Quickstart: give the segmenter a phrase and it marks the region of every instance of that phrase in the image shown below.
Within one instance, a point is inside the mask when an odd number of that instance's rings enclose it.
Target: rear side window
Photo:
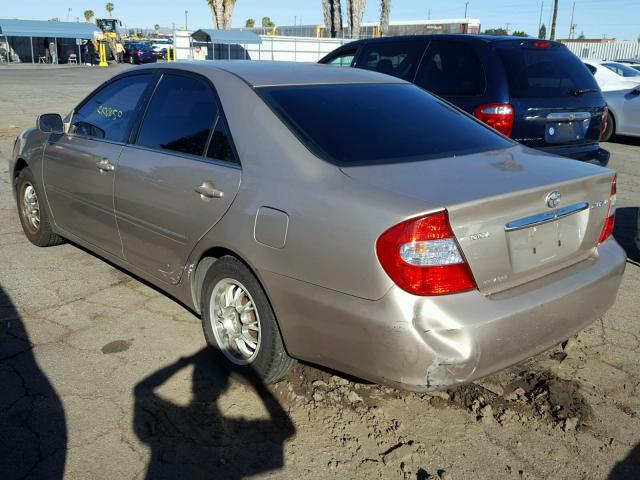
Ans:
[[[140,74],[119,79],[112,82],[89,98],[74,114],[69,133],[100,139],[122,142],[127,140],[129,129],[137,113],[137,106],[152,77],[152,74]]]
[[[350,165],[384,163],[398,163],[469,154],[510,147],[513,143],[444,101],[411,84],[357,84],[259,88],[258,92],[296,136],[316,155],[337,165]]]
[[[485,74],[480,60],[477,53],[471,45],[460,42],[433,41],[430,45],[415,82],[417,85],[441,96],[465,96],[482,95],[486,87]]]
[[[356,65],[359,68],[390,75],[411,81],[413,78],[425,47],[424,42],[418,41],[405,41],[403,42],[376,42],[365,45]]]
[[[612,71],[621,76],[626,77],[640,77],[640,72],[629,66],[623,64],[615,63],[603,63],[602,65]]]
[[[165,74],[156,89],[150,102],[138,136],[137,144],[151,148],[167,150],[202,156],[204,152],[211,130],[218,113],[218,109],[214,94],[210,86],[203,80],[188,76]]]
[[[352,64],[357,51],[357,49],[353,49],[344,51],[333,57],[324,63],[329,65],[341,67],[351,67]]]
[[[598,90],[598,86],[593,76],[581,60],[564,47],[554,47],[548,48],[499,48],[495,49],[502,61],[507,75],[511,92],[511,97],[518,98],[547,97],[560,97],[569,95],[573,90]]]

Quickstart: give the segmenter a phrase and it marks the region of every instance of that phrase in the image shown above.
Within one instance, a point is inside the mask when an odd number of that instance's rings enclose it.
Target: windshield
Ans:
[[[510,147],[513,143],[444,101],[411,84],[338,84],[334,85],[314,85],[258,88],[258,92],[267,103],[296,136],[317,156],[338,165],[349,165],[383,163],[396,163],[446,157],[476,153]]]
[[[603,63],[602,65],[608,69],[619,75],[623,77],[640,77],[640,72],[629,66],[619,63]]]
[[[503,63],[507,74],[512,97],[516,98],[549,97],[560,97],[567,96],[576,91],[599,91],[596,81],[585,65],[572,53],[564,47],[553,47],[549,48],[495,48]]]

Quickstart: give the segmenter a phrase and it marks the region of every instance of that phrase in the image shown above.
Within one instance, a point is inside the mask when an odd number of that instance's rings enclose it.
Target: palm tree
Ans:
[[[86,22],[88,23],[92,23],[92,19],[94,16],[94,12],[91,10],[85,10],[84,13],[84,17]]]
[[[557,17],[558,4],[558,0],[554,0],[554,5],[553,12],[552,21],[551,25],[550,40],[555,40],[556,21]]]
[[[261,21],[261,26],[264,28],[271,28],[275,26],[275,23],[269,18],[271,17],[263,17]]]
[[[389,26],[389,21],[391,4],[391,0],[381,0],[380,11],[380,35],[383,36],[387,34]]]
[[[233,11],[237,0],[206,0],[211,9],[214,26],[218,29],[230,29],[231,27]]]
[[[154,27],[154,31],[155,29],[156,34],[158,34],[160,30],[160,26],[159,24],[155,24]]]
[[[359,38],[360,34],[360,27],[362,20],[366,4],[366,0],[347,0],[348,10],[347,17],[348,15],[348,21],[350,32],[352,38]]]
[[[232,23],[232,17],[236,2],[236,0],[224,0],[223,4],[224,8],[223,20],[224,28],[228,30],[231,29]]]
[[[325,26],[331,38],[335,38],[341,36],[342,26],[342,16],[340,0],[322,0],[323,13]]]
[[[251,18],[250,18],[246,20],[245,24],[245,28],[254,28],[255,26],[255,19]]]
[[[107,4],[106,2],[105,8],[108,13],[110,18],[112,17],[112,13],[114,9],[115,8],[113,3],[112,2],[108,2]]]

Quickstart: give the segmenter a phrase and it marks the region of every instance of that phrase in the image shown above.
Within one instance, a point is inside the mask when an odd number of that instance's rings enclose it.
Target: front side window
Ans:
[[[365,46],[356,66],[360,68],[390,75],[410,81],[412,80],[414,76],[424,50],[424,42],[420,41],[405,41],[401,42],[374,42]]]
[[[430,46],[416,79],[416,84],[429,91],[444,96],[465,96],[482,95],[486,87],[485,74],[478,55],[472,46],[461,42],[433,41]]]
[[[351,67],[354,58],[356,54],[356,50],[355,49],[342,52],[336,56],[327,61],[326,64],[334,66],[343,67]]]
[[[211,130],[218,113],[218,108],[212,88],[203,80],[188,76],[169,74],[165,74],[156,89],[150,102],[136,142],[139,145],[151,148],[185,153],[198,156],[203,155]]]
[[[510,147],[514,144],[488,127],[440,99],[412,84],[398,83],[394,84],[348,84],[275,87],[264,87],[257,89],[258,93],[289,128],[313,153],[329,162],[342,166],[383,163],[398,163],[448,157],[482,152]]]
[[[122,142],[127,140],[129,129],[138,111],[137,106],[152,77],[151,73],[124,77],[112,82],[97,92],[78,108],[73,117],[69,133],[100,139]]]

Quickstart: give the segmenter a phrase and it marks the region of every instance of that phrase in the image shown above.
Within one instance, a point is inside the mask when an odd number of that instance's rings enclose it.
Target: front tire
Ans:
[[[215,262],[205,276],[201,298],[202,326],[207,343],[218,351],[228,367],[236,371],[244,378],[250,378],[256,375],[265,383],[274,383],[283,378],[296,362],[286,353],[274,313],[264,291],[254,275],[241,261],[231,256],[224,256]]]
[[[44,200],[36,183],[33,174],[28,167],[21,170],[16,181],[17,200],[17,204],[20,221],[24,232],[29,241],[37,246],[44,247],[57,245],[64,243],[64,239],[53,232],[48,213],[44,205]]]
[[[615,133],[615,120],[613,116],[612,116],[610,112],[609,115],[607,125],[602,135],[601,136],[600,141],[605,142],[610,140],[611,138]]]

